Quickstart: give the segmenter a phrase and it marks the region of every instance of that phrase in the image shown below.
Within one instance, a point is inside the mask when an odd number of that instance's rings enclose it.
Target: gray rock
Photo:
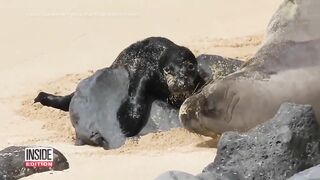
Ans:
[[[207,166],[203,172],[211,172],[219,174],[224,174],[228,173],[237,174],[238,179],[263,179],[261,180],[274,179],[281,180],[290,177],[296,173],[303,170],[316,165],[320,163],[320,128],[315,119],[312,107],[309,105],[300,105],[289,103],[284,103],[280,108],[278,112],[273,119],[245,133],[229,132],[223,134],[219,142],[217,154],[213,163]]]
[[[167,103],[162,101],[157,100],[153,102],[147,124],[144,127],[140,132],[139,135],[144,135],[152,132],[163,131],[167,131],[173,128],[183,127],[179,119],[178,112],[179,114],[178,109],[175,108],[171,106]]]
[[[76,144],[79,145],[85,144],[101,146],[107,149],[117,148],[124,144],[126,138],[122,131],[118,120],[117,119],[117,112],[122,102],[128,95],[129,81],[128,72],[123,68],[112,69],[110,68],[106,68],[96,72],[95,74],[80,82],[76,92],[70,103],[70,118],[76,132]]]
[[[202,78],[207,82],[211,80],[215,81],[216,80],[227,75],[232,73],[238,70],[243,63],[244,62],[236,59],[228,58],[216,55],[211,55],[203,54],[197,57],[198,65],[198,70],[201,77]]]
[[[37,173],[54,170],[55,171],[61,171],[69,168],[69,164],[67,160],[63,154],[56,149],[53,150],[54,155],[53,156],[53,167],[49,168],[28,168],[24,167],[25,154],[25,150],[26,146],[10,146],[0,151],[0,179],[3,180],[13,180],[28,176]]]
[[[319,180],[320,178],[320,165],[318,165],[316,166],[303,171],[296,174],[287,180]]]
[[[293,41],[307,41],[316,39],[320,38],[320,12],[319,14],[320,1],[316,0],[284,0],[284,1],[276,12],[271,19],[267,28],[267,42],[284,41],[292,40]]]
[[[212,172],[208,172],[202,173],[196,176],[186,173],[178,171],[169,171],[167,172],[166,172],[157,177],[155,180],[238,180],[238,177],[235,175],[231,173],[227,174],[223,174],[223,175]]]
[[[191,174],[178,171],[170,171],[166,172],[157,177],[155,180],[200,180],[202,179],[198,178],[195,176]]]
[[[95,74],[80,82],[78,86],[75,94],[71,101],[70,110],[70,115],[71,121],[76,131],[76,144],[79,145],[87,144],[97,146],[101,146],[107,149],[112,149],[117,148],[124,144],[126,137],[123,133],[118,120],[117,115],[118,110],[124,99],[128,97],[129,80],[127,71],[122,68],[117,68],[113,69],[109,68],[105,68],[96,72]],[[182,127],[178,115],[178,109],[170,105],[166,102],[155,100],[152,104],[147,124],[141,130],[138,135],[144,135],[153,132],[170,130],[171,128]]]

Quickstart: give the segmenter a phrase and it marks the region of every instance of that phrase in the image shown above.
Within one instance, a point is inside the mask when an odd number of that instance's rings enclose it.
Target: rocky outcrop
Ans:
[[[55,171],[61,171],[69,168],[69,164],[65,156],[60,152],[56,149],[53,149],[53,167],[47,168],[43,167],[35,168],[27,168],[24,166],[25,156],[25,150],[26,146],[10,146],[0,151],[0,179],[3,180],[13,180],[28,176],[37,173],[54,170]]]
[[[155,179],[156,180],[239,180],[237,176],[233,174],[223,174],[223,175],[212,172],[208,173],[209,172],[198,174],[200,175],[194,176],[194,175],[178,171],[170,171],[165,173],[164,173]]]
[[[312,107],[309,105],[299,105],[291,103],[283,103],[274,118],[252,129],[245,133],[231,132],[224,133],[219,141],[217,153],[213,163],[209,164],[204,170],[203,173],[195,177],[191,175],[180,172],[169,172],[162,175],[160,180],[171,179],[185,179],[187,176],[190,180],[222,179],[252,180],[256,179],[263,180],[271,180],[275,179],[280,180],[286,179],[292,176],[296,173],[316,165],[320,164],[320,127],[316,120]]]
[[[296,174],[287,180],[315,180],[320,179],[320,165],[318,165],[316,166],[303,171]]]
[[[218,150],[214,162],[205,168],[204,172],[215,172],[220,174],[229,173],[237,174],[240,179],[285,179],[300,171],[316,165],[320,163],[320,128],[316,121],[311,105],[300,105],[285,103],[280,108],[278,112],[273,119],[253,129],[246,133],[241,134],[236,132],[228,132],[223,134],[218,145]]]

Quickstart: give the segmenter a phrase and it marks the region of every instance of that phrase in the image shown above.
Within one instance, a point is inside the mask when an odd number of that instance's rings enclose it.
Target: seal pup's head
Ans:
[[[170,102],[176,106],[180,106],[186,98],[190,96],[199,87],[203,84],[203,80],[201,79],[199,74],[197,70],[197,61],[193,53],[186,47],[179,46],[176,48],[169,48],[165,51],[161,57],[160,64],[160,70],[168,87],[170,94]]]

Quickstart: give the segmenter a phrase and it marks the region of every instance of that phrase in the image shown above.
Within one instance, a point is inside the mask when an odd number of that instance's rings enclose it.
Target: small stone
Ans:
[[[37,173],[54,170],[55,171],[61,171],[69,168],[69,164],[65,156],[60,152],[56,149],[53,149],[53,167],[30,168],[26,168],[24,167],[25,155],[25,148],[29,148],[25,146],[10,146],[0,151],[0,179],[3,180],[13,180],[28,176]]]

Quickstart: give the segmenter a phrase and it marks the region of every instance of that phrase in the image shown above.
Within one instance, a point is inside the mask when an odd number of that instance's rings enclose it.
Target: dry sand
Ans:
[[[158,1],[136,0],[121,0],[63,1],[34,0],[24,1],[14,0],[10,1],[0,1],[0,19],[2,23],[0,37],[0,112],[1,116],[0,137],[0,149],[12,145],[49,145],[57,148],[64,153],[70,163],[70,169],[62,172],[49,172],[30,176],[25,179],[152,179],[167,170],[180,170],[195,174],[199,173],[214,158],[216,145],[218,138],[212,139],[189,133],[182,129],[175,129],[169,132],[165,132],[150,134],[137,139],[129,139],[124,146],[116,150],[105,151],[101,148],[86,146],[73,146],[74,131],[70,123],[68,114],[60,111],[32,104],[32,100],[40,90],[47,91],[58,94],[65,94],[74,90],[78,82],[92,73],[97,69],[110,65],[120,51],[130,44],[140,39],[150,36],[165,36],[177,43],[189,47],[197,55],[202,53],[217,54],[247,60],[257,49],[263,38],[264,31],[269,19],[279,4],[281,0],[205,0],[201,1],[193,0]]]

